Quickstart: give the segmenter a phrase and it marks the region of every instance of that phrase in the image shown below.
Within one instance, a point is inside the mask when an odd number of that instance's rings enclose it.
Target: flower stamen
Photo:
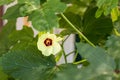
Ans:
[[[51,46],[52,44],[52,39],[48,38],[46,38],[44,42],[45,45],[47,46]]]

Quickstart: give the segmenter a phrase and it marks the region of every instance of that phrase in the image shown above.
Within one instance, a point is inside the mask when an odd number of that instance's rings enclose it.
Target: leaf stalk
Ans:
[[[66,22],[76,31],[79,35],[83,37],[86,41],[87,42],[92,46],[95,47],[95,46],[92,42],[87,39],[88,38],[84,36],[83,33],[78,30],[67,18],[62,12],[61,15]]]

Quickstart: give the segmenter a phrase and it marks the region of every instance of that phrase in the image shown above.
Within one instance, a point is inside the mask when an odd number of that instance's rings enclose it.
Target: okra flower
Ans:
[[[48,56],[52,54],[54,55],[58,53],[61,49],[61,47],[59,43],[57,43],[63,39],[61,38],[56,36],[55,34],[45,33],[46,34],[42,34],[38,39],[37,46],[40,51],[42,51],[42,53],[44,56]]]

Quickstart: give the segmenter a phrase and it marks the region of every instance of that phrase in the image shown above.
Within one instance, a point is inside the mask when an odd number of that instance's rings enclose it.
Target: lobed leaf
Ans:
[[[27,15],[32,14],[32,12],[40,8],[41,7],[40,2],[42,1],[38,0],[19,0],[19,2],[18,0],[19,4],[23,4],[22,7],[20,7],[19,11],[20,15],[25,16],[29,16]]]
[[[82,21],[81,16],[78,15],[71,12],[67,12],[63,14],[67,17],[67,18],[75,27],[81,31]],[[71,34],[72,33],[76,33],[74,29],[72,29],[70,25],[62,18],[61,18],[59,22],[60,26],[60,28],[61,28],[65,29],[60,33],[63,35]]]
[[[93,43],[95,44],[104,43],[105,40],[107,39],[106,36],[110,35],[111,31],[112,33],[113,27],[112,20],[108,17],[102,16],[98,18],[95,18],[95,13],[97,9],[98,8],[88,8],[84,14],[84,15],[82,18],[80,15],[70,12],[65,12],[64,14],[71,23],[80,31]],[[62,17],[59,22],[60,23],[60,27],[66,29],[62,32],[62,36],[63,35],[74,33],[78,33],[72,28],[71,27]]]
[[[108,54],[114,58],[116,62],[116,70],[119,71],[120,69],[120,49],[119,51],[120,45],[120,37],[118,36],[112,35],[110,36],[109,36],[107,41],[106,42],[105,46],[107,49]]]
[[[22,16],[20,15],[19,11],[19,8],[23,6],[22,4],[17,4],[13,6],[8,8],[6,12],[5,13],[2,18],[5,19],[12,20],[10,19],[15,19]]]
[[[14,43],[13,42],[9,41],[9,34],[10,34],[15,30],[15,26],[16,20],[10,20],[12,21],[8,21],[8,22],[3,28],[0,34],[0,56],[5,53],[9,51],[10,50],[10,46]]]
[[[112,32],[113,28],[112,20],[108,17],[102,16],[98,18],[95,18],[95,13],[97,8],[93,8],[91,9],[87,8],[89,9],[85,12],[84,16],[83,23],[82,31],[85,36],[92,42],[95,44],[102,43],[107,39],[106,36],[107,36]]]
[[[34,13],[30,15],[29,19],[32,21],[33,27],[39,31],[47,31],[55,27],[58,27],[58,20],[59,20],[56,15],[58,13],[64,12],[63,11],[65,10],[66,6],[63,2],[62,4],[59,0],[52,0],[54,1],[49,0],[43,4],[41,9],[39,10],[34,11]],[[55,8],[56,3],[57,5]]]
[[[120,51],[119,49],[120,47],[120,37],[118,36],[113,35],[109,36],[107,41],[106,42],[105,47],[106,45],[108,54],[110,54],[114,59],[118,58],[119,60],[120,56],[120,53],[119,55]]]
[[[81,43],[77,43],[77,47],[78,51],[81,55],[83,57],[88,60],[90,64],[86,67],[83,67],[81,70],[81,78],[79,79],[84,80],[90,80],[88,79],[92,80],[96,77],[100,76],[104,76],[113,77],[113,74],[116,66],[115,65],[114,59],[107,54],[105,50],[99,47],[97,47],[95,48],[87,44]]]
[[[60,65],[61,70],[57,72],[56,73],[56,77],[52,80],[62,80],[60,79],[65,80],[80,80],[79,73],[80,73],[80,69],[78,69],[76,65],[70,64],[65,65],[64,63],[64,65]]]
[[[51,72],[53,71],[56,64],[55,63],[54,57],[52,56],[47,57],[43,56],[39,50],[38,50],[36,46],[29,46],[28,48],[21,50],[11,51],[6,54],[2,57],[2,62],[3,70],[8,74],[12,76],[17,79],[24,80],[46,80],[50,79],[50,75],[54,74]]]

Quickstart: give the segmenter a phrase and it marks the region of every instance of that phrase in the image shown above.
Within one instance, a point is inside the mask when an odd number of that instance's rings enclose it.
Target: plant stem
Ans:
[[[64,39],[66,40],[63,40],[61,47],[62,45],[62,47],[64,59],[66,64],[67,64],[67,58],[66,54],[64,50],[64,45],[65,41],[69,38],[70,35],[69,35]]]
[[[75,60],[76,60],[78,54],[79,54],[77,50],[73,60],[73,64],[79,64],[84,62],[88,60],[84,59],[81,60],[76,62]]]
[[[116,36],[120,36],[120,33],[117,31],[118,30],[114,28],[114,32]]]
[[[61,13],[61,15],[72,28],[81,36],[92,46],[95,47],[95,45],[84,36],[83,33],[80,32],[69,20],[65,17],[63,13]]]
[[[76,51],[73,51],[69,53],[66,55],[66,57],[75,52]]]
[[[65,53],[63,45],[62,46],[63,54],[65,62],[65,64],[67,64],[67,60],[66,53]]]
[[[67,39],[68,39],[70,35],[69,35],[64,39],[62,44],[64,44]]]
[[[72,63],[74,64],[79,64],[84,62],[88,60],[84,59],[77,62]]]
[[[78,52],[79,51],[76,51],[75,54],[73,61],[74,63],[76,58],[77,58]]]

